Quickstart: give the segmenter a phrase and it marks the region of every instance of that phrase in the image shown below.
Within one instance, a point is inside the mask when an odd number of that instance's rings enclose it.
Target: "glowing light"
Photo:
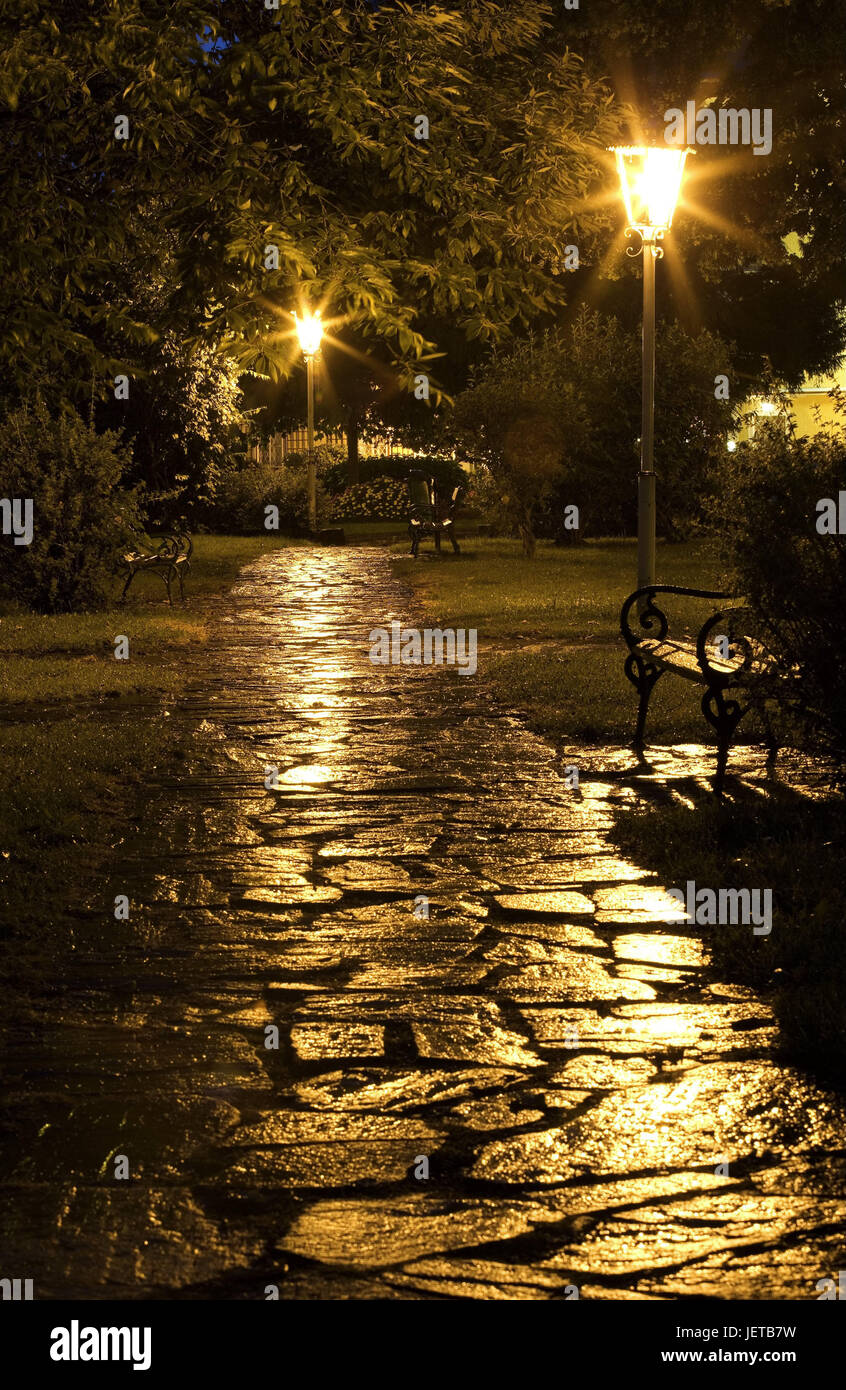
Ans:
[[[318,785],[331,782],[337,777],[337,773],[330,767],[325,765],[312,764],[294,767],[287,770],[279,777],[279,781],[287,784],[300,785]]]
[[[670,229],[681,186],[686,156],[692,152],[686,148],[662,147],[614,147],[619,178],[629,226],[648,236],[661,235]]]
[[[320,310],[313,314],[307,313],[301,318],[295,311],[294,316],[296,324],[296,328],[302,350],[306,357],[314,356],[320,348],[323,333]]]
[[[734,452],[737,447],[737,442],[733,439],[729,439],[727,442],[727,448],[729,452]]]
[[[772,416],[776,414],[778,408],[776,404],[767,400],[760,401],[759,409],[759,413],[764,416]]]

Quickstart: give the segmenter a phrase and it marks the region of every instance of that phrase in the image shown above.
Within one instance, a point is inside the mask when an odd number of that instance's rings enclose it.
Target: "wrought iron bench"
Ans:
[[[122,558],[122,567],[127,573],[120,601],[124,601],[136,574],[140,572],[153,572],[159,574],[165,585],[169,602],[172,606],[171,584],[174,578],[178,578],[180,599],[184,601],[184,576],[190,568],[190,561],[193,550],[193,543],[189,533],[181,528],[173,533],[165,536],[154,550],[140,548],[126,553]]]
[[[411,541],[411,555],[416,557],[421,538],[431,534],[434,538],[436,552],[440,552],[442,535],[447,534],[455,553],[461,553],[453,529],[454,517],[463,489],[460,484],[453,489],[444,508],[441,503],[434,480],[427,478],[420,470],[412,470],[409,474],[408,482],[410,506],[409,532]]]
[[[778,748],[765,705],[771,693],[771,680],[777,676],[773,660],[761,642],[743,628],[749,626],[750,611],[739,597],[719,591],[699,590],[669,585],[653,585],[635,590],[623,604],[620,621],[622,634],[629,648],[624,672],[640,695],[634,745],[639,754],[643,750],[646,719],[651,692],[663,673],[670,672],[706,688],[701,700],[702,713],[717,735],[716,794],[722,794],[729,749],[739,721],[754,707],[762,718],[770,760],[774,758]],[[700,627],[696,638],[670,638],[668,617],[655,603],[656,594],[667,594],[694,599],[729,601],[736,605],[713,613]],[[630,620],[634,609],[641,632],[633,631]],[[723,639],[721,652],[717,650],[718,639]]]

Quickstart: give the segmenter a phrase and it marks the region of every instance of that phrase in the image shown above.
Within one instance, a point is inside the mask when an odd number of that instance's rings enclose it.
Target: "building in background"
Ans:
[[[787,396],[788,407],[795,423],[796,436],[811,436],[839,418],[842,424],[844,418],[842,410],[838,418],[834,393],[838,391],[846,395],[846,359],[834,372],[814,377],[807,377],[801,386]],[[754,441],[757,420],[776,414],[778,409],[774,402],[758,396],[747,398],[740,412],[744,424],[728,440],[728,450],[733,452],[738,443]]]

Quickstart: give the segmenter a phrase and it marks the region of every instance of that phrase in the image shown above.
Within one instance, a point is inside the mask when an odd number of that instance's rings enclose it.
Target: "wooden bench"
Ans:
[[[193,546],[190,534],[181,529],[172,534],[166,535],[154,550],[140,548],[126,553],[122,558],[122,566],[126,571],[126,578],[120,600],[124,601],[135,576],[140,572],[151,572],[159,574],[165,585],[169,602],[172,606],[171,584],[175,576],[179,581],[180,599],[184,601],[184,576],[189,569]]]
[[[409,532],[411,540],[411,555],[416,557],[420,541],[423,536],[433,535],[436,551],[440,552],[442,535],[447,535],[456,554],[461,552],[453,531],[454,517],[463,489],[460,484],[453,489],[445,507],[441,503],[434,479],[428,479],[420,470],[412,470],[409,474],[408,483],[410,508]]]
[[[729,748],[739,722],[750,708],[755,708],[763,720],[770,762],[778,749],[766,708],[767,678],[774,676],[774,663],[761,642],[744,630],[751,615],[741,597],[722,592],[655,584],[635,590],[624,602],[620,618],[621,632],[629,648],[624,672],[640,695],[634,745],[639,754],[643,750],[646,719],[651,692],[660,677],[667,671],[705,688],[700,704],[705,718],[717,734],[716,794],[722,795]],[[700,627],[696,638],[682,636],[671,640],[667,615],[654,602],[658,593],[734,604],[712,613]],[[639,631],[633,631],[630,619],[636,614]]]

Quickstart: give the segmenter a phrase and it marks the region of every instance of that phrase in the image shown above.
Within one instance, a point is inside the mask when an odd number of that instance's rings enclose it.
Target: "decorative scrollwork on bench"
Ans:
[[[655,602],[656,594],[668,594],[711,599],[730,599],[734,596],[721,591],[698,590],[669,585],[655,585],[638,588],[626,600],[622,608],[620,621],[622,633],[630,647],[635,647],[644,635],[662,640],[666,637],[669,629],[669,623],[666,615]],[[638,622],[643,631],[640,637],[633,631],[629,622],[629,616],[634,606],[638,606]],[[658,631],[653,630],[657,621]]]
[[[743,682],[753,673],[757,653],[752,641],[748,636],[736,629],[739,616],[749,616],[750,610],[744,606],[718,611],[701,626],[696,641],[696,655],[701,669],[709,684],[722,687]],[[719,655],[720,666],[713,665],[713,651],[716,644],[715,635],[726,639],[728,649]]]
[[[157,572],[165,585],[169,603],[172,605],[171,585],[174,577],[179,581],[180,599],[184,600],[184,576],[190,568],[190,561],[193,550],[193,542],[189,533],[181,528],[163,538],[154,550],[139,548],[123,555],[122,566],[127,574],[120,600],[124,601],[136,574],[140,572]]]
[[[703,715],[716,732],[718,748],[716,790],[721,795],[730,742],[740,721],[750,708],[757,708],[763,719],[771,755],[777,747],[766,710],[769,684],[775,677],[773,661],[763,644],[740,629],[753,615],[740,597],[725,592],[657,584],[636,589],[623,604],[620,617],[621,632],[630,650],[623,670],[639,695],[634,745],[639,752],[643,749],[646,718],[652,689],[664,673],[671,672],[705,687],[701,703]],[[695,641],[684,636],[670,641],[668,616],[656,602],[656,594],[734,603],[710,615],[700,626]],[[632,610],[636,610],[639,634],[631,622]],[[724,640],[723,650],[715,652],[720,639]],[[742,691],[744,699],[735,698]]]

